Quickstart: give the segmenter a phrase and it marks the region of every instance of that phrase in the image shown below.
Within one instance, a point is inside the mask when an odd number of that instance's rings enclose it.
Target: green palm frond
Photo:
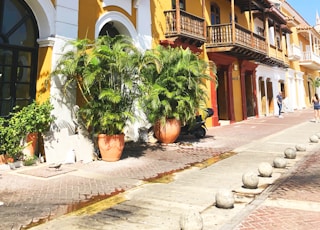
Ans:
[[[144,84],[142,88],[145,93],[145,95],[142,100],[142,108],[144,108],[149,119],[153,123],[157,120],[163,117],[170,118],[174,117],[179,119],[184,122],[194,118],[196,112],[205,108],[206,102],[208,98],[206,86],[206,80],[212,80],[212,77],[208,73],[209,64],[200,59],[188,49],[177,48],[158,46],[153,51],[148,51],[147,55],[155,58],[160,65],[149,65],[142,70]]]
[[[114,37],[102,36],[93,41],[85,40],[87,39],[69,42],[74,48],[63,55],[60,60],[53,74],[58,74],[68,78],[67,85],[72,86],[76,81],[82,95],[86,102],[80,109],[80,115],[89,127],[93,128],[94,132],[113,134],[123,133],[123,129],[128,119],[132,119],[133,115],[133,102],[139,95],[138,85],[139,78],[138,78],[140,62],[142,55],[135,46],[131,38],[121,35]]]

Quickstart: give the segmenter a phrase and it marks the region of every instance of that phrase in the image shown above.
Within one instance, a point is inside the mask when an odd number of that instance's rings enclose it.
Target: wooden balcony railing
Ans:
[[[269,55],[267,59],[266,60],[267,63],[269,63],[280,66],[285,67],[287,67],[289,65],[289,61],[287,53],[286,55],[283,50],[273,45],[270,45],[269,50]]]
[[[229,24],[225,24],[213,25],[208,27],[207,37],[207,47],[212,48],[217,47],[221,47],[240,46],[247,49],[264,54],[266,54],[266,43],[265,38],[257,34],[255,34],[243,27],[238,24],[235,24],[235,31],[232,30],[232,23],[227,23]],[[233,42],[233,33],[235,33],[235,39]]]
[[[284,58],[283,51],[281,49],[274,47],[276,46],[270,45],[269,52],[269,56],[271,57],[279,60],[283,60]]]
[[[187,37],[199,40],[199,41],[203,42],[206,40],[204,28],[204,18],[199,17],[188,13],[182,10],[181,9],[178,13],[176,10],[169,10],[164,12],[166,21],[166,31],[165,36],[168,37],[173,37],[180,36]]]

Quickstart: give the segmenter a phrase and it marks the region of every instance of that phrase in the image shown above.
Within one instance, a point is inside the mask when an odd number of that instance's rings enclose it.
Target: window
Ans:
[[[217,4],[213,3],[212,3],[210,8],[211,12],[211,25],[220,24],[220,9]]]
[[[264,29],[260,27],[257,27],[257,31],[258,35],[263,36],[264,36]]]
[[[179,0],[179,4],[180,10],[185,10],[186,9],[185,6],[185,0]],[[176,0],[172,0],[172,8],[175,9],[176,9]]]
[[[38,46],[36,40],[39,36],[39,34],[36,21],[32,12],[24,0],[2,0],[0,3],[0,83],[0,117],[7,117],[16,105],[22,107],[31,103],[35,99],[36,89],[37,62]]]
[[[108,23],[104,25],[99,34],[99,36],[108,35],[106,36],[114,37],[121,34],[119,32],[114,26],[114,23],[112,22],[108,22]]]

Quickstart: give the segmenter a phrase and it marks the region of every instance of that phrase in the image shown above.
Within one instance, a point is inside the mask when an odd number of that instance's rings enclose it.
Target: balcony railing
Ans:
[[[300,47],[294,44],[291,44],[288,48],[288,54],[289,60],[294,61],[300,60],[302,55],[301,52],[301,51]]]
[[[282,49],[279,48],[273,45],[270,45],[269,50],[269,54],[265,60],[262,62],[277,66],[288,67],[289,63],[288,57],[287,56]]]
[[[246,29],[238,24],[235,24],[235,31],[232,30],[232,23],[227,23],[229,24],[225,24],[213,25],[208,27],[208,32],[207,47],[212,48],[218,47],[222,47],[239,46],[246,49],[264,54],[266,54],[266,45],[265,38]],[[236,39],[233,41],[233,32]]]
[[[312,69],[319,70],[320,70],[320,56],[319,56],[314,53],[310,51],[307,51],[302,53],[302,58],[300,60],[299,64],[305,66],[307,66]]]
[[[165,35],[168,39],[168,37],[173,37],[180,36],[182,37],[195,39],[201,41],[202,43],[206,40],[204,30],[204,18],[199,17],[188,13],[182,10],[178,12],[175,10],[164,11],[166,22],[166,31]]]

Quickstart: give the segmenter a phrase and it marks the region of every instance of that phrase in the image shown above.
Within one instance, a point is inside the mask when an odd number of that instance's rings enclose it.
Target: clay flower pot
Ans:
[[[36,148],[37,150],[38,138],[38,134],[37,132],[35,133],[29,133],[26,138],[26,141],[28,145],[26,147],[24,151],[26,155],[30,156],[34,156],[35,154]]]
[[[179,135],[181,130],[181,125],[180,121],[174,118],[172,119],[167,119],[165,123],[161,123],[159,120],[154,126],[154,132],[155,136],[161,143],[165,143],[166,144],[175,142]]]
[[[102,160],[112,162],[117,161],[121,158],[124,147],[124,134],[114,135],[98,134],[97,139],[98,146],[101,154]]]

